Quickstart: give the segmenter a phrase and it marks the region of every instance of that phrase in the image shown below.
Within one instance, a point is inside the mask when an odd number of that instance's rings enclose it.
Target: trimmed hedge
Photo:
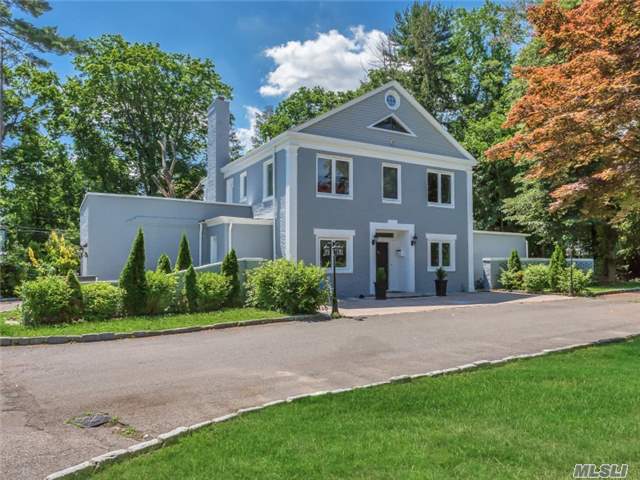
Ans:
[[[229,300],[233,289],[230,279],[226,276],[220,274],[209,272],[205,272],[197,275],[197,291],[198,297],[197,302],[199,311],[208,311],[217,310],[226,305]]]
[[[109,283],[99,282],[82,285],[84,309],[84,320],[91,321],[103,320],[117,317],[122,314],[123,304],[123,290]]]
[[[31,281],[24,282],[20,288],[19,293],[23,303],[21,308],[23,325],[50,324],[69,322],[71,318],[71,304],[72,292],[64,277],[54,276],[43,276]]]
[[[177,290],[178,280],[175,276],[164,273],[160,271],[146,271],[147,292],[145,313],[148,315],[155,315],[168,312],[177,308],[178,293]]]
[[[322,305],[326,305],[329,299],[329,288],[325,269],[314,265],[306,265],[302,262],[296,263],[283,259],[279,259],[266,262],[258,268],[248,271],[246,277],[247,305],[259,308],[275,310],[293,314],[315,313]]]
[[[573,294],[578,295],[583,295],[587,293],[587,288],[592,282],[592,277],[593,273],[592,270],[585,272],[573,266],[571,267],[567,267],[562,270],[558,280],[558,290],[563,293],[567,294],[571,294],[571,280],[573,283]],[[571,276],[571,271],[573,271],[572,279]]]
[[[545,265],[531,265],[524,270],[523,279],[523,286],[526,291],[533,293],[539,293],[549,288],[549,268]]]

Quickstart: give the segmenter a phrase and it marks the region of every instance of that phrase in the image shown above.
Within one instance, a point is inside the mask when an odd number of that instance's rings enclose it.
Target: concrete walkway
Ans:
[[[456,366],[483,359],[489,360],[608,337],[640,333],[640,294],[626,294],[593,299],[567,299],[537,303],[501,303],[480,308],[451,308],[434,311],[317,322],[279,324],[178,335],[85,344],[50,345],[0,348],[0,435],[0,478],[23,479],[41,478],[50,473],[105,452],[135,443],[104,427],[84,431],[64,423],[70,417],[87,412],[108,412],[144,433],[155,435],[182,425],[188,425],[245,407],[292,395],[370,383],[394,376]]]

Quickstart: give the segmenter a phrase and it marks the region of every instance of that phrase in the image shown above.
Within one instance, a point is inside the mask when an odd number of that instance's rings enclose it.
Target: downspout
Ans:
[[[273,251],[273,260],[276,260],[276,217],[277,207],[276,182],[277,162],[275,146],[274,145],[273,154],[273,180],[272,178],[273,186],[273,217],[272,221]]]
[[[203,228],[204,220],[199,222],[199,245],[198,262],[198,266],[202,266],[202,246]]]

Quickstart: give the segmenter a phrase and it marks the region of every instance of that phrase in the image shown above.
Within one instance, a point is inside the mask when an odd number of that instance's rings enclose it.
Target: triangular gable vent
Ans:
[[[371,125],[370,128],[384,130],[410,135],[415,135],[410,130],[393,115],[389,115],[383,119]]]

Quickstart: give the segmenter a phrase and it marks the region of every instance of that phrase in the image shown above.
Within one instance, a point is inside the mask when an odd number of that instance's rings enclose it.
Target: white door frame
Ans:
[[[415,292],[415,246],[410,245],[415,233],[415,224],[400,224],[395,220],[389,220],[385,223],[379,222],[370,222],[370,235],[369,239],[370,251],[370,260],[369,293],[374,294],[375,269],[376,259],[376,248],[372,241],[375,237],[376,231],[398,231],[405,232],[406,242],[407,258],[408,267],[405,272],[406,278],[407,292]]]

